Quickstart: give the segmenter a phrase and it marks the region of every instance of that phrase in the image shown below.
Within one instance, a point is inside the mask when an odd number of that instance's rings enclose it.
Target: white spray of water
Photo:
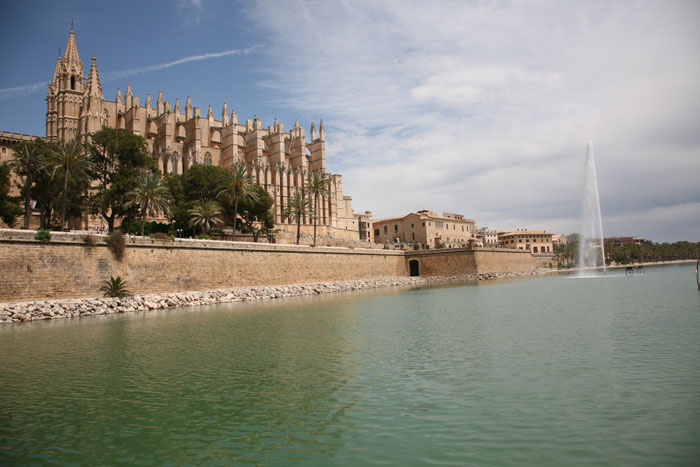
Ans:
[[[581,229],[580,233],[579,244],[578,266],[580,275],[587,275],[585,268],[601,267],[605,275],[605,258],[601,212],[595,162],[592,141],[589,140],[587,146],[587,154],[584,169],[584,181],[582,201]]]

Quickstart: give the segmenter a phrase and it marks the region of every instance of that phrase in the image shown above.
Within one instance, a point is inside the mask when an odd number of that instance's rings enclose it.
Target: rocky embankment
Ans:
[[[29,321],[111,314],[223,303],[293,297],[308,295],[345,292],[390,287],[415,286],[451,282],[480,281],[494,279],[531,276],[551,272],[546,269],[539,269],[534,271],[429,277],[401,277],[324,283],[269,286],[190,292],[179,292],[139,295],[120,298],[89,298],[0,303],[0,323],[28,322]]]

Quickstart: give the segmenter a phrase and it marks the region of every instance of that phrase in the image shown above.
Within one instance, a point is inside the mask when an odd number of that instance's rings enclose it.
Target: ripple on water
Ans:
[[[0,329],[0,352],[9,356],[0,375],[3,402],[0,406],[0,460],[7,464],[28,463],[104,464],[107,459],[122,463],[193,464],[218,463],[289,464],[600,465],[693,465],[700,456],[696,435],[700,430],[700,402],[696,383],[700,381],[699,296],[686,293],[680,280],[691,268],[647,268],[646,276],[595,281],[581,281],[541,278],[518,282],[389,291],[289,300],[283,304],[238,304],[152,315],[115,316],[77,321],[36,323],[18,330]]]

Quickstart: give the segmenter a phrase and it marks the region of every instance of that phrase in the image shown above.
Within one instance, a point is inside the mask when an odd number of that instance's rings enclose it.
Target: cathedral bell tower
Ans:
[[[85,79],[83,73],[83,66],[79,56],[74,34],[72,27],[71,27],[63,58],[58,58],[52,79],[48,86],[47,103],[47,113],[46,124],[47,138],[64,142],[79,139],[79,134],[81,110],[85,85]]]

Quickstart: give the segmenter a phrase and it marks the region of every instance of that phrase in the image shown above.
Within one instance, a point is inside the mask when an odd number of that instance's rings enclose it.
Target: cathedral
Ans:
[[[293,228],[280,216],[288,200],[304,187],[311,174],[319,174],[329,178],[329,196],[323,198],[317,213],[319,234],[352,240],[368,239],[360,224],[372,213],[353,214],[350,196],[343,196],[342,175],[326,172],[325,128],[321,119],[318,129],[312,122],[307,142],[305,129],[297,123],[286,133],[283,126],[275,120],[273,124],[264,128],[259,117],[239,123],[237,114],[224,103],[219,118],[215,118],[210,104],[206,115],[202,115],[199,107],[193,107],[188,95],[183,109],[178,99],[173,103],[165,101],[160,90],[154,103],[149,92],[143,105],[128,84],[124,95],[118,87],[113,101],[105,99],[100,81],[95,54],[92,56],[90,68],[85,79],[83,64],[80,58],[74,33],[71,28],[63,56],[58,58],[47,92],[46,139],[64,142],[76,140],[82,143],[89,142],[91,134],[105,127],[127,130],[145,138],[149,152],[155,159],[162,173],[182,173],[194,164],[216,165],[226,169],[238,164],[244,164],[256,183],[266,189],[274,199],[277,229],[288,230]],[[5,146],[11,146],[13,141],[23,139],[18,135],[3,132],[0,143],[6,156]],[[313,219],[309,216],[302,221],[304,231],[309,232]]]

